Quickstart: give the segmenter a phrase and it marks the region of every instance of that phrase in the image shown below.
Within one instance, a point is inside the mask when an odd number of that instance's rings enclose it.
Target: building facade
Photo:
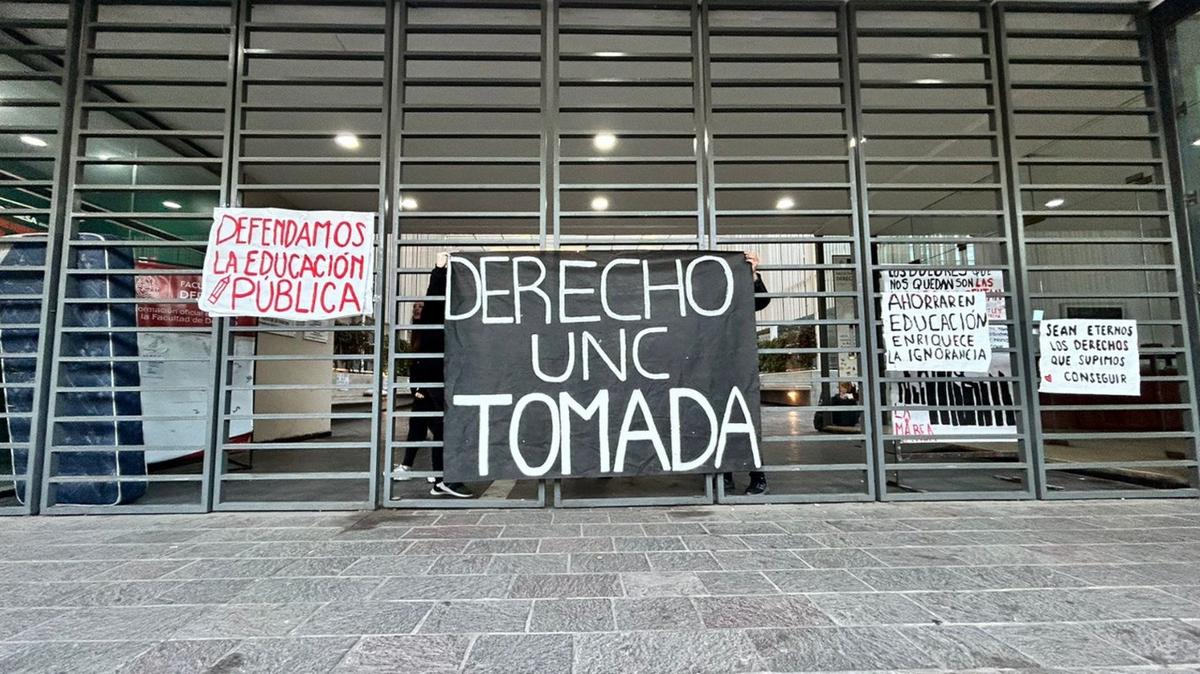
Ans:
[[[244,0],[0,2],[0,371],[5,403],[1,505],[8,514],[402,507],[524,507],[656,503],[1198,496],[1194,231],[1199,219],[1198,20],[1182,8],[1118,2],[911,2],[366,0],[358,2]],[[407,373],[413,358],[413,315],[437,252],[451,250],[710,249],[757,251],[771,303],[759,316],[764,455],[771,493],[748,497],[708,475],[481,483],[466,502],[430,496],[424,476],[396,472],[404,450],[416,447],[420,469],[437,441],[407,435],[413,410]],[[194,306],[213,207],[229,205],[376,212],[376,292],[372,317],[323,324],[211,319]],[[905,276],[988,288],[994,356],[988,374],[886,372],[882,365],[879,295]],[[1044,318],[1137,319],[1143,393],[1135,398],[1038,394],[1036,323]]]

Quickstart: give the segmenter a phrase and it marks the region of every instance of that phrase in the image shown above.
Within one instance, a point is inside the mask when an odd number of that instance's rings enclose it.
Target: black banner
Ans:
[[[581,476],[599,476],[744,470],[761,466],[759,393],[752,272],[742,253],[710,252],[516,253],[458,253],[450,258],[445,333],[445,478],[452,481]]]

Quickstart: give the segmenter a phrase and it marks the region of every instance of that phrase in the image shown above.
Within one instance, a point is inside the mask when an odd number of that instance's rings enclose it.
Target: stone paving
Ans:
[[[1200,671],[1200,502],[1160,501],[861,504],[515,511],[414,511],[9,518],[1,521],[0,672],[546,672],[963,671]]]

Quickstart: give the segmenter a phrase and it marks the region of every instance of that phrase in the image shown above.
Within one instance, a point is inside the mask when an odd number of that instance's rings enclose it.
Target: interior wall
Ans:
[[[327,361],[304,362],[267,360],[256,363],[255,383],[259,385],[284,384],[312,384],[315,388],[307,390],[255,391],[254,413],[268,416],[283,413],[312,415],[301,419],[255,419],[253,442],[280,440],[330,433],[332,423],[328,415],[332,408],[332,390],[328,388],[331,376]],[[261,356],[287,355],[292,356],[332,356],[334,344],[331,333],[318,333],[328,337],[324,343],[305,338],[301,333],[277,334],[263,332],[258,335],[257,354]]]

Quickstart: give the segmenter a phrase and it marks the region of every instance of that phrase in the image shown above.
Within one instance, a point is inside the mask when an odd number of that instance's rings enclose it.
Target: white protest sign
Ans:
[[[1138,348],[1137,325],[1135,320],[1049,319],[1040,322],[1039,391],[1049,393],[1078,393],[1096,395],[1140,396],[1140,372]]]
[[[892,414],[893,434],[909,436],[991,436],[1017,433],[1015,413],[1004,407],[1012,407],[1016,398],[1011,383],[1003,380],[1013,374],[1010,356],[1004,350],[1009,348],[1004,276],[1003,271],[987,269],[944,269],[915,267],[883,270],[880,275],[880,291],[885,292],[981,292],[986,293],[992,353],[986,379],[965,378],[940,381],[935,378],[948,372],[914,371],[905,373],[912,379],[889,386],[889,397],[894,405],[913,408],[895,410]]]
[[[337,211],[300,211],[271,208],[216,208],[204,264],[199,309],[218,316],[250,316],[297,320],[316,320],[373,314],[374,213]]]
[[[885,359],[887,371],[928,370],[966,372],[987,372],[991,361],[991,337],[989,332],[987,298],[984,292],[885,292],[882,296]]]

